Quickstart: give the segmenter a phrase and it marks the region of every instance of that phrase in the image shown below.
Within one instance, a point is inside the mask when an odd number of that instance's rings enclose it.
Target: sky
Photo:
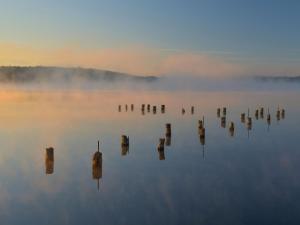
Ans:
[[[0,0],[0,65],[42,65],[90,67],[144,75],[189,74],[203,76],[219,76],[251,74],[276,75],[300,75],[300,69],[300,2],[295,0],[154,0],[54,0],[50,1],[32,0]]]

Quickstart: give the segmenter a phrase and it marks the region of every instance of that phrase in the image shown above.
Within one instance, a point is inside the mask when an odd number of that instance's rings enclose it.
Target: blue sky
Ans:
[[[0,24],[1,30],[0,43],[12,43],[41,48],[58,48],[68,46],[75,46],[86,49],[119,48],[134,46],[139,46],[173,52],[182,51],[193,53],[197,52],[218,55],[226,55],[227,59],[245,63],[257,63],[295,65],[300,62],[300,2],[291,0],[287,1],[271,0],[192,0],[185,1],[173,0],[126,0],[122,1],[112,0],[59,0],[46,1],[30,0],[22,1],[12,0],[6,1],[0,0],[1,5],[0,12]]]

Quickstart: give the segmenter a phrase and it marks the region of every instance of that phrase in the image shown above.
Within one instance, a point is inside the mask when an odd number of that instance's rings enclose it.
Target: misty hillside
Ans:
[[[145,77],[110,71],[93,69],[75,68],[51,67],[45,67],[41,66],[35,67],[12,67],[2,66],[0,69],[0,83],[23,83],[46,82],[64,82],[68,83],[75,82],[111,82],[118,81],[141,82],[154,82],[157,78],[153,76],[149,76]]]
[[[293,83],[300,82],[300,76],[257,76],[254,78],[258,81],[265,82],[291,82]]]

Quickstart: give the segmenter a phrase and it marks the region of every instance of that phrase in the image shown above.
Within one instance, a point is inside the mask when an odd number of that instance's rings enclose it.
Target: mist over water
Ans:
[[[101,224],[196,224],[262,224],[284,224],[299,220],[300,205],[295,199],[299,199],[300,173],[298,144],[299,125],[299,84],[286,82],[262,82],[251,77],[218,79],[183,76],[165,76],[152,81],[118,78],[112,80],[98,79],[91,80],[80,77],[61,79],[61,75],[55,75],[55,80],[44,79],[25,81],[2,81],[0,95],[0,176],[2,180],[0,187],[0,215],[2,224]],[[252,119],[251,128],[241,120],[241,113],[248,113]],[[200,138],[198,122],[205,118],[205,137]],[[225,124],[217,113],[217,108],[227,107]],[[100,143],[101,158],[94,163],[98,139]],[[263,107],[265,111],[264,116],[255,117],[255,111]],[[162,138],[166,138],[166,145],[158,150],[158,144]],[[171,124],[171,134],[166,136],[166,123]],[[130,143],[125,146],[121,143],[124,134]],[[230,122],[234,122],[234,132],[228,129]],[[267,113],[271,114],[271,120],[267,122]],[[162,112],[161,105],[167,108]],[[283,117],[281,109],[286,110]],[[279,108],[280,116],[276,116]]]

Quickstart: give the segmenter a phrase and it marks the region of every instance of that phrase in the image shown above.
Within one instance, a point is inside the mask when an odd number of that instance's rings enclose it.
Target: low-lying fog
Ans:
[[[6,89],[53,90],[68,90],[72,89],[89,90],[142,90],[150,90],[183,91],[187,90],[192,91],[221,91],[264,90],[300,90],[300,77],[289,77],[279,76],[275,77],[259,76],[247,76],[219,78],[196,77],[185,75],[163,76],[159,77],[151,76],[146,77],[102,70],[75,68],[38,67],[0,67],[0,85],[2,89]]]

